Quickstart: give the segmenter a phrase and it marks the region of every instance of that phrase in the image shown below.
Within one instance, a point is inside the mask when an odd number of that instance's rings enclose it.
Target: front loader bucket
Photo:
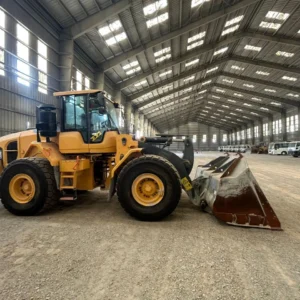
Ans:
[[[193,184],[194,192],[190,197],[193,203],[199,206],[209,208],[214,215],[220,220],[232,225],[263,228],[277,230],[281,229],[280,223],[276,215],[249,168],[245,158],[240,154],[236,156],[222,156],[203,166],[198,166]]]

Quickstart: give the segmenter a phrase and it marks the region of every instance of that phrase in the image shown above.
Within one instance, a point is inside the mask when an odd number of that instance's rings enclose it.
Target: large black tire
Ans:
[[[48,160],[43,158],[25,158],[16,160],[10,163],[4,170],[1,177],[0,190],[1,191],[2,203],[7,210],[16,215],[28,216],[29,215],[35,215],[49,209],[57,203],[59,195],[54,175],[54,171]],[[14,200],[10,194],[9,189],[10,182],[17,174],[26,174],[33,180],[35,187],[35,192],[32,200],[27,203],[19,203]]]
[[[157,221],[166,217],[172,213],[177,206],[181,196],[181,185],[178,172],[172,164],[167,160],[159,156],[153,155],[145,155],[131,161],[123,168],[118,177],[117,184],[117,193],[120,203],[126,212],[135,218],[144,221]],[[164,188],[164,195],[162,199],[158,204],[151,206],[144,206],[138,203],[133,196],[132,191],[132,186],[135,179],[140,175],[146,173],[155,174],[163,182]]]

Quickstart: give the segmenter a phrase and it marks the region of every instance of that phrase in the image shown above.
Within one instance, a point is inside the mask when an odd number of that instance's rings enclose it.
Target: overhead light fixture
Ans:
[[[160,0],[158,1],[157,1],[144,7],[143,10],[145,16],[150,15],[168,6],[167,0]]]
[[[288,94],[286,95],[288,96],[296,98],[299,98],[299,95],[297,94],[290,93]]]
[[[247,45],[243,48],[246,50],[254,51],[259,52],[261,51],[262,47],[260,47],[249,45]]]
[[[141,81],[135,84],[135,87],[138,87],[148,82],[146,81],[148,80],[145,80]]]
[[[268,22],[262,21],[259,26],[259,27],[271,29],[277,30],[283,25],[279,23]]]
[[[222,31],[221,36],[223,36],[231,33],[238,30],[240,25],[239,24],[234,26],[233,26],[226,29]]]
[[[209,2],[211,0],[192,0],[191,4],[191,8],[204,4],[205,2]]]
[[[148,28],[150,28],[154,26],[167,20],[168,20],[169,16],[168,12],[165,13],[160,15],[159,16],[149,20],[146,23]]]
[[[287,18],[291,15],[289,13],[285,13],[273,11],[269,11],[266,15],[266,18],[280,20],[280,21],[284,21],[288,19]]]
[[[218,69],[218,65],[217,67],[212,68],[206,71],[207,74],[217,70]]]
[[[272,93],[276,93],[277,91],[273,89],[264,89],[264,91]]]
[[[294,82],[297,81],[297,78],[295,77],[283,76],[282,78],[283,80],[294,81]]]
[[[172,70],[169,70],[167,71],[160,74],[159,73],[159,77],[163,77],[164,76],[172,73]]]
[[[276,54],[277,56],[281,56],[285,57],[290,58],[294,56],[294,53],[287,52],[283,51],[277,51]]]
[[[245,70],[245,68],[234,65],[232,65],[231,68],[236,70],[243,71]]]
[[[199,41],[198,41],[187,46],[187,50],[190,50],[196,47],[201,46],[204,42],[205,41],[201,40]]]
[[[256,74],[264,76],[268,76],[271,74],[268,72],[260,71],[256,71]]]
[[[215,56],[221,54],[225,53],[228,49],[230,47],[225,47],[220,49],[216,51],[215,51],[213,55]]]
[[[228,27],[240,22],[241,21],[243,20],[244,16],[245,15],[241,15],[239,16],[234,18],[226,22],[224,27]]]

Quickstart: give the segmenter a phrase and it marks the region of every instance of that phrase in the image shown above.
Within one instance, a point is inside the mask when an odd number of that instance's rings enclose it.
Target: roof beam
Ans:
[[[173,77],[154,85],[152,85],[142,91],[129,96],[129,100],[134,100],[149,92],[153,91],[166,85],[174,82],[189,76],[196,75],[196,74],[205,70],[209,68],[212,68],[226,62],[230,61],[234,61],[248,64],[258,66],[269,68],[279,71],[290,72],[300,74],[300,68],[291,68],[283,66],[279,64],[264,62],[266,61],[248,59],[240,56],[230,56],[213,62],[209,64],[202,65],[197,68],[194,68],[186,72],[181,73],[179,76]],[[140,74],[142,75],[146,73]],[[236,74],[230,73],[234,75]],[[133,78],[137,78],[137,76]],[[269,81],[264,81],[267,82]]]
[[[129,0],[122,0],[112,5],[78,22],[73,25],[66,28],[62,30],[61,34],[73,38],[71,39],[75,39],[86,33],[94,28],[99,25],[104,23],[110,19],[117,15],[123,11],[129,8],[131,5]]]
[[[106,71],[118,65],[122,62],[145,51],[146,50],[162,43],[173,39],[181,35],[198,28],[204,25],[214,21],[240,9],[244,7],[249,6],[258,2],[260,0],[243,0],[234,5],[228,7],[220,10],[206,17],[202,18],[195,22],[189,24],[179,29],[162,36],[156,39],[129,51],[113,58],[103,63],[100,67],[105,71]]]
[[[286,85],[270,81],[269,79],[269,81],[258,79],[251,77],[244,76],[238,75],[232,73],[224,72],[220,72],[219,75],[222,76],[226,76],[232,78],[232,79],[241,80],[247,81],[253,83],[260,84],[271,87],[276,88],[284,89],[288,91],[292,91],[298,93],[300,93],[300,88],[288,85]]]

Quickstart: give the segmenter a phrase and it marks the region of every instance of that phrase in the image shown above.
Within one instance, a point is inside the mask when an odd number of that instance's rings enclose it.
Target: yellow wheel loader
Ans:
[[[280,222],[254,178],[242,156],[233,157],[227,156],[220,157],[206,165],[198,167],[196,180],[192,181],[189,176],[194,164],[194,153],[192,143],[189,138],[174,141],[184,143],[185,147],[182,158],[164,148],[174,142],[172,137],[165,135],[153,137],[144,137],[137,141],[131,135],[119,133],[116,109],[118,105],[105,97],[104,93],[99,90],[61,92],[54,93],[58,98],[61,105],[59,127],[56,118],[56,107],[49,105],[42,105],[36,108],[36,129],[24,131],[6,136],[0,138],[0,191],[2,203],[7,210],[16,215],[35,215],[56,204],[58,200],[76,200],[78,191],[92,190],[97,187],[108,191],[109,200],[117,191],[119,202],[127,213],[140,220],[153,221],[163,219],[174,211],[178,204],[183,188],[194,204],[213,213],[219,219],[233,225],[276,229],[280,229]]]

